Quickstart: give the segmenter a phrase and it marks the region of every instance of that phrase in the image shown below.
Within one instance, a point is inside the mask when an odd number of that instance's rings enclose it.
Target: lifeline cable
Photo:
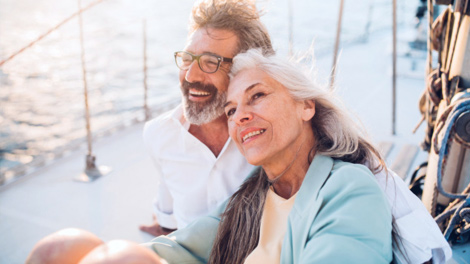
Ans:
[[[10,55],[9,57],[2,61],[0,61],[0,68],[4,64],[23,52],[27,49],[31,47],[45,37],[62,26],[76,16],[105,0],[98,0],[96,1],[91,3],[87,6],[74,13],[46,32],[38,37],[37,39],[31,42],[27,45]]]

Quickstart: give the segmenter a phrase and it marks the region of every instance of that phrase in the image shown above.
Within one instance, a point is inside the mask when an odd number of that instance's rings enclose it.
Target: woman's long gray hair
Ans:
[[[341,103],[332,91],[318,85],[294,64],[275,56],[264,56],[260,50],[252,49],[235,57],[230,76],[232,78],[242,71],[255,68],[261,70],[280,83],[287,89],[294,99],[299,101],[310,100],[315,101],[315,114],[311,121],[316,144],[312,152],[353,163],[366,164],[373,173],[385,168],[385,164],[379,153],[365,137],[363,130],[355,124],[342,107]],[[223,215],[212,250],[209,263],[243,263],[246,257],[254,250],[258,243],[261,218],[267,191],[269,187],[266,176],[260,168],[260,173],[246,180],[239,189],[231,198]]]

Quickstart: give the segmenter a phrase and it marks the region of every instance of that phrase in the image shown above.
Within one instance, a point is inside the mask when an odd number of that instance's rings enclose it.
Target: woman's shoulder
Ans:
[[[355,164],[338,160],[334,160],[333,167],[327,180],[322,188],[323,193],[328,192],[336,195],[341,194],[347,195],[347,196],[359,193],[366,193],[370,194],[374,193],[382,198],[383,193],[369,168],[361,164]]]
[[[330,175],[331,179],[335,178],[337,180],[343,180],[355,178],[353,182],[372,182],[376,183],[376,181],[373,174],[369,168],[362,164],[357,164],[334,159],[334,163]]]

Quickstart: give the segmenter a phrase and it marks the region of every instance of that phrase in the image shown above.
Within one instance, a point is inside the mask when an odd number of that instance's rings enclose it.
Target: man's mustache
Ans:
[[[186,95],[187,94],[189,93],[189,89],[193,88],[198,90],[208,92],[212,94],[213,94],[217,93],[217,89],[214,85],[210,84],[207,84],[205,85],[199,82],[195,82],[191,83],[185,80],[183,80],[182,85],[183,91]]]

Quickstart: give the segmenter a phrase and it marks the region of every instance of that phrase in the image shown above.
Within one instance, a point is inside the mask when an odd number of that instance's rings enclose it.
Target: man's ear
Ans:
[[[304,121],[308,121],[312,119],[315,114],[315,102],[312,100],[304,100],[303,105],[302,118]]]

